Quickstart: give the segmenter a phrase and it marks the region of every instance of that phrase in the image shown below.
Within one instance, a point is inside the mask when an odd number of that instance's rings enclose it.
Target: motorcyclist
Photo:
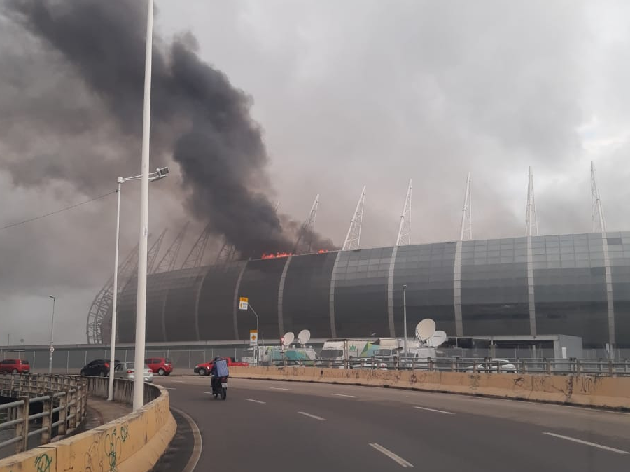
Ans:
[[[226,360],[220,357],[215,357],[210,371],[212,382],[212,386],[213,390],[219,390],[220,388],[221,377],[229,377],[229,371]],[[218,375],[220,374],[226,374],[224,375]]]

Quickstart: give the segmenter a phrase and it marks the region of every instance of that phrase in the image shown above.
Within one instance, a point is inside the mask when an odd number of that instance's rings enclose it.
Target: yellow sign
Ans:
[[[250,344],[257,344],[258,340],[258,331],[256,330],[250,330]]]
[[[239,300],[239,310],[246,311],[248,310],[248,298],[246,297],[240,297]]]

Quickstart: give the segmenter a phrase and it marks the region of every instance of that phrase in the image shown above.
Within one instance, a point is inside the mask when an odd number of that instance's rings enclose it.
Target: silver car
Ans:
[[[490,359],[487,364],[485,363],[477,364],[476,367],[477,372],[483,373],[486,372],[495,373],[499,372],[508,373],[516,373],[517,371],[516,367],[510,360],[506,359]],[[475,368],[474,366],[469,366],[466,368],[466,372],[470,373],[474,372]]]
[[[122,362],[124,363],[116,364],[114,377],[116,378],[131,380],[134,380],[135,374],[134,362]],[[145,364],[143,373],[144,381],[145,382],[153,383],[153,373],[151,369]]]

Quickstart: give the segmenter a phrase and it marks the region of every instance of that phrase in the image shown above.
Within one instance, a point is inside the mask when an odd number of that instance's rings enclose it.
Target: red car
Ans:
[[[203,363],[197,364],[194,369],[194,373],[195,373],[201,376],[209,376],[214,362],[214,360]],[[250,364],[243,362],[237,362],[231,357],[226,357],[223,359],[227,359],[228,367],[237,366],[247,366]]]
[[[168,376],[173,371],[173,367],[170,359],[166,358],[145,358],[145,363],[152,371],[154,373],[161,376]]]
[[[0,362],[0,372],[5,374],[10,373],[14,374],[21,373],[30,373],[30,366],[28,360],[14,359],[5,359]]]

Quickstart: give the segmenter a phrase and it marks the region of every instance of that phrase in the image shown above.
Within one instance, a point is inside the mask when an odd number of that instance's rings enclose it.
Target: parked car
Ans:
[[[110,367],[110,361],[103,359],[95,359],[83,367],[80,372],[80,376],[96,376],[105,377],[109,375]],[[115,360],[116,365],[121,361]]]
[[[209,376],[211,370],[214,363],[214,360],[203,363],[197,364],[194,369],[194,373],[195,373],[201,376]],[[234,366],[249,366],[249,364],[245,362],[237,362],[231,357],[227,357],[223,358],[226,359],[228,364],[228,368]]]
[[[148,358],[144,360],[146,364],[152,371],[160,376],[168,376],[173,371],[173,367],[170,359],[161,357],[162,358]]]
[[[23,373],[29,373],[30,369],[29,360],[13,359],[5,359],[0,362],[0,373],[6,374],[10,373],[14,374]]]
[[[488,371],[492,373],[502,372],[505,373],[516,373],[517,371],[516,367],[510,360],[504,359],[491,359],[486,363],[480,363],[476,365],[477,372],[486,372]],[[466,368],[466,372],[471,373],[475,371],[475,366],[469,366]]]
[[[135,376],[135,368],[133,362],[126,362],[117,364],[114,371],[114,378],[130,380],[134,380]],[[153,383],[153,372],[146,364],[143,370],[143,374],[144,382]]]

